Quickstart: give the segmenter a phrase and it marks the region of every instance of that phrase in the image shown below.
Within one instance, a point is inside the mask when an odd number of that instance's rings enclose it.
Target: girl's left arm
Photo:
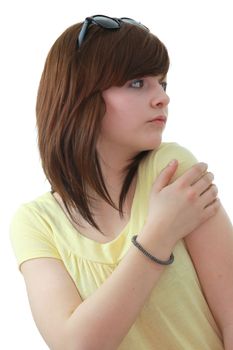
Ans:
[[[223,335],[225,350],[233,350],[233,226],[227,214],[222,205],[221,205],[217,213],[188,235],[185,239],[186,244],[197,272],[207,301],[216,321],[218,324]]]

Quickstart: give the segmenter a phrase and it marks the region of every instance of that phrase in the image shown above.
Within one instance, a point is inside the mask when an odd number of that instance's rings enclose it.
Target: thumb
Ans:
[[[156,192],[160,192],[163,188],[169,184],[176,170],[177,170],[178,162],[176,159],[173,159],[173,160],[169,162],[167,166],[161,171],[154,184],[154,188]]]

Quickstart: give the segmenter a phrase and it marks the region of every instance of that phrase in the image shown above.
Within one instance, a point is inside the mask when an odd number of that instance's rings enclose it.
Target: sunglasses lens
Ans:
[[[139,22],[136,21],[130,18],[124,17],[120,19],[122,20],[122,21],[127,23],[139,26],[145,28],[147,30],[149,30],[147,27]]]
[[[120,23],[117,20],[106,17],[100,16],[94,16],[93,19],[97,24],[107,29],[118,29],[120,27]]]
[[[138,23],[136,22],[132,19],[124,17],[120,19],[124,22],[126,22],[132,24]]]

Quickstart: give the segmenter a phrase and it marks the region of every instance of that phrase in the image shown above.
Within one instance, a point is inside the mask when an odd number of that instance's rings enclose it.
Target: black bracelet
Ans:
[[[138,243],[136,239],[137,239],[137,235],[134,235],[131,240],[134,245],[145,255],[155,262],[161,265],[168,265],[172,264],[174,260],[174,256],[173,253],[171,254],[169,259],[165,261],[164,260],[160,260],[153,256],[148,252]]]

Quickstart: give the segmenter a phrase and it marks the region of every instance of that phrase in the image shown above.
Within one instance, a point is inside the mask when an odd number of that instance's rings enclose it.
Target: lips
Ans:
[[[153,118],[154,119],[149,120],[149,122],[160,121],[166,123],[167,119],[167,117],[163,115],[160,115]]]

